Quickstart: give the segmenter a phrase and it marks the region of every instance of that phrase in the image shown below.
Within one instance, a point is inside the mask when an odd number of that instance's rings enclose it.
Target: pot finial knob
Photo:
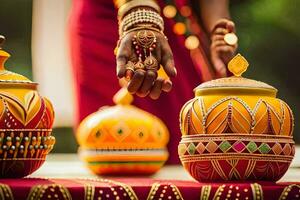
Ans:
[[[0,70],[5,70],[4,65],[5,61],[10,57],[10,54],[3,50],[2,49],[2,45],[4,44],[5,40],[6,40],[4,36],[0,35]]]
[[[129,105],[131,104],[133,100],[133,96],[128,92],[127,88],[124,87],[122,88],[114,95],[113,100],[115,104],[120,105]]]
[[[234,74],[234,76],[239,77],[246,71],[249,65],[248,61],[240,54],[237,54],[228,64],[228,68],[230,72]]]

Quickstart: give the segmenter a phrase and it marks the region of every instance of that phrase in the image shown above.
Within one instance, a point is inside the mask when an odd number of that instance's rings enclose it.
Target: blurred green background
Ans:
[[[278,96],[289,104],[294,112],[296,125],[294,135],[297,142],[300,143],[300,137],[299,133],[300,129],[297,119],[300,114],[299,108],[300,102],[300,74],[298,68],[300,67],[298,59],[300,56],[300,27],[298,24],[300,20],[299,10],[300,6],[300,1],[296,0],[255,0],[239,1],[235,0],[231,2],[231,15],[236,24],[239,37],[239,51],[247,58],[250,63],[250,67],[245,76],[268,83],[279,89]],[[5,49],[10,52],[13,56],[7,63],[11,70],[25,75],[32,79],[31,62],[31,30],[32,0],[0,0],[0,34],[5,35],[8,41],[5,45]],[[54,128],[54,133],[58,141],[66,141],[64,142],[58,142],[55,148],[54,152],[75,152],[77,147],[73,135],[72,128]]]

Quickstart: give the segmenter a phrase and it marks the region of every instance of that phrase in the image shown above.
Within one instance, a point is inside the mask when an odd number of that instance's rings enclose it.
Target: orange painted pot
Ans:
[[[237,55],[229,64],[228,68],[234,75],[233,77],[223,78],[210,81],[199,85],[195,90],[195,98],[187,102],[183,107],[180,114],[180,120],[182,139],[179,145],[178,150],[181,161],[184,166],[195,179],[199,181],[249,180],[266,180],[275,181],[281,178],[287,170],[294,156],[294,142],[292,137],[294,122],[292,111],[286,103],[276,97],[277,90],[273,87],[265,83],[241,77],[242,73],[246,71],[248,63],[242,55]]]
[[[54,118],[54,113],[53,108],[49,100],[45,97],[41,97],[37,91],[37,83],[32,82],[27,78],[21,75],[5,70],[4,64],[10,55],[6,52],[0,49],[0,178],[7,177],[22,177],[30,174],[40,167],[45,160],[46,156],[51,150],[55,142],[55,138],[51,134],[51,130]]]
[[[164,164],[168,157],[168,152],[166,146],[169,139],[169,133],[163,122],[158,118],[149,113],[142,110],[130,104],[133,98],[127,91],[127,89],[121,89],[114,97],[115,106],[107,106],[92,114],[82,121],[77,131],[77,140],[80,145],[79,152],[81,158],[87,165],[90,170],[96,174],[101,175],[148,175],[157,172]]]

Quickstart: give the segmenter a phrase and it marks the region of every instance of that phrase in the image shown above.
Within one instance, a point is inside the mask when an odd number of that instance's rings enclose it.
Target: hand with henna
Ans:
[[[157,70],[162,66],[167,75],[171,78],[176,76],[176,71],[172,51],[165,36],[160,32],[144,29],[146,30],[140,29],[142,30],[133,31],[125,35],[121,40],[119,46],[118,52],[116,57],[117,63],[117,74],[120,79],[124,77],[129,81],[127,86],[128,90],[131,94],[136,94],[137,96],[144,97],[148,96],[153,99],[158,99],[162,91],[166,92],[170,91],[172,87],[172,83],[170,79],[164,79],[157,76]],[[138,63],[140,59],[135,44],[134,40],[139,32],[150,33],[155,35],[156,41],[155,45],[152,49],[152,55],[156,60],[152,69],[139,69],[133,70],[127,69],[127,64],[132,63]],[[145,62],[145,58],[142,58],[143,62]]]
[[[228,63],[234,56],[236,52],[238,46],[236,41],[234,44],[228,44],[224,38],[226,34],[231,33],[235,33],[235,24],[231,21],[227,19],[219,19],[221,20],[217,21],[213,29],[211,36],[211,44],[210,48],[211,56],[211,60],[215,70],[217,77],[225,77],[227,74],[227,67],[226,67]]]

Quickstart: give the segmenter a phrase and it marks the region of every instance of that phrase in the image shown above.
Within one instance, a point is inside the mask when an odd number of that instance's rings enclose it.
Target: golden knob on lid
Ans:
[[[10,54],[3,50],[2,49],[2,45],[3,45],[5,41],[5,37],[1,35],[0,36],[0,70],[4,70],[4,64],[9,57],[10,57]]]
[[[130,94],[126,88],[123,88],[121,89],[114,95],[113,100],[115,104],[127,105],[131,104],[133,100],[133,96]]]
[[[228,68],[230,72],[234,74],[234,76],[240,77],[247,69],[249,65],[248,61],[240,54],[237,54],[228,64]]]

